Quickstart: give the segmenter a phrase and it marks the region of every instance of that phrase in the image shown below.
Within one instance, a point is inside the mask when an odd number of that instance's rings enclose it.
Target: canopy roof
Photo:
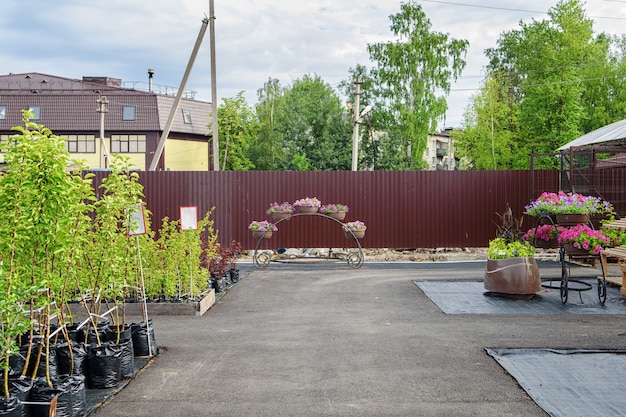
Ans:
[[[621,120],[592,131],[558,148],[559,151],[566,150],[571,147],[575,147],[598,144],[615,141],[626,138],[626,118],[625,120]]]

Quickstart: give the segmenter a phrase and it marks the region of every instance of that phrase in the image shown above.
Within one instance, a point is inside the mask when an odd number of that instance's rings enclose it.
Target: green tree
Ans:
[[[463,130],[454,132],[455,155],[469,164],[468,168],[481,170],[510,169],[519,168],[523,165],[527,165],[527,150],[520,152],[515,141],[515,136],[517,132],[516,117],[516,105],[510,101],[510,87],[507,82],[509,78],[493,72],[487,78],[483,86],[477,95],[473,97],[464,114]]]
[[[284,109],[284,91],[278,79],[274,79],[270,78],[261,89],[257,90],[258,103],[255,108],[259,123],[258,135],[251,147],[251,157],[256,169],[263,170],[274,170],[278,168],[278,163],[282,158],[282,147],[280,146],[282,139],[277,122],[277,115]]]
[[[594,40],[588,64],[581,67],[581,76],[584,81],[584,88],[582,98],[585,115],[581,123],[582,131],[586,133],[624,118],[626,105],[626,80],[623,76],[626,72],[626,35],[616,36],[611,36],[601,33]]]
[[[243,96],[243,92],[239,92],[234,98],[224,98],[222,104],[218,107],[218,111],[220,146],[220,153],[222,170],[246,170],[253,169],[254,165],[249,158],[249,152],[252,144],[256,137],[259,125],[255,113],[248,105]]]
[[[528,168],[528,163],[519,167],[523,152],[527,162],[529,153],[553,153],[560,146],[589,131],[619,119],[623,118],[624,99],[623,76],[623,41],[603,35],[593,36],[593,22],[585,14],[582,4],[579,0],[560,0],[548,13],[550,19],[528,23],[520,22],[520,29],[503,33],[497,43],[497,48],[486,51],[490,61],[488,73],[508,73],[513,98],[519,110],[516,117],[517,132],[514,138],[517,154],[515,167]]]
[[[281,145],[284,153],[278,165],[280,169],[289,170],[349,170],[351,165],[351,123],[335,91],[317,75],[306,75],[299,79],[295,80],[290,88],[286,89],[284,93],[284,106],[277,116],[277,127],[280,131],[282,139]]]
[[[398,38],[394,41],[367,45],[370,59],[377,64],[371,72],[376,100],[375,105],[390,139],[399,140],[402,153],[407,156],[408,165],[399,167],[403,169],[418,169],[424,166],[423,156],[429,134],[437,129],[437,121],[445,115],[447,104],[445,96],[449,93],[452,79],[457,79],[466,63],[464,59],[469,41],[451,38],[448,34],[431,31],[431,23],[416,0],[401,4],[401,12],[390,16],[392,33]],[[437,91],[443,91],[444,95],[439,95]]]

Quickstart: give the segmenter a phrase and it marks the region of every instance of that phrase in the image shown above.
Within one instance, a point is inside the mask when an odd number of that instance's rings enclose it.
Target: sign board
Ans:
[[[140,203],[131,205],[126,211],[126,214],[129,220],[127,234],[130,236],[137,235],[141,235],[146,233],[146,223],[145,218],[144,205]]]
[[[198,226],[197,215],[197,206],[186,207],[182,206],[180,209],[180,220],[181,230],[197,230]]]

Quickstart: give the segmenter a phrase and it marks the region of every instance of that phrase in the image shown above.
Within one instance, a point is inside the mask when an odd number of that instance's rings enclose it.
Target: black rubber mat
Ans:
[[[607,286],[607,297],[604,305],[600,304],[598,297],[596,279],[569,283],[567,304],[562,303],[559,288],[559,281],[542,283],[553,288],[544,288],[528,300],[523,300],[491,295],[485,290],[482,281],[452,280],[429,280],[413,281],[445,314],[594,314],[621,314],[626,315],[626,304],[617,287]],[[575,291],[583,288],[591,288],[583,291]]]
[[[624,382],[626,378],[626,351],[590,351],[578,350],[564,351],[545,349],[487,349],[487,353],[495,359],[518,383],[538,405],[551,416],[626,416],[626,397],[623,393]]]

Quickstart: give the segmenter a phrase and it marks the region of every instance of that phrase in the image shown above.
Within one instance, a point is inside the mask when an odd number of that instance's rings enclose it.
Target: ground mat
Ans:
[[[597,285],[595,280],[588,280],[587,285],[582,285],[576,282],[570,283],[567,303],[562,303],[558,286],[559,282],[543,282],[545,286],[553,288],[544,288],[529,300],[523,300],[491,295],[484,289],[482,281],[454,280],[417,280],[413,282],[424,292],[426,296],[446,314],[594,314],[617,314],[626,315],[626,304],[618,288],[610,286],[607,289],[607,298],[604,305],[600,304],[597,294]],[[577,288],[591,288],[583,291],[576,291]]]
[[[626,351],[604,351],[570,350],[566,351],[546,349],[486,349],[487,353],[491,356],[508,372],[538,405],[551,416],[557,417],[574,416],[626,416],[626,397],[623,393],[624,382],[626,378]]]

